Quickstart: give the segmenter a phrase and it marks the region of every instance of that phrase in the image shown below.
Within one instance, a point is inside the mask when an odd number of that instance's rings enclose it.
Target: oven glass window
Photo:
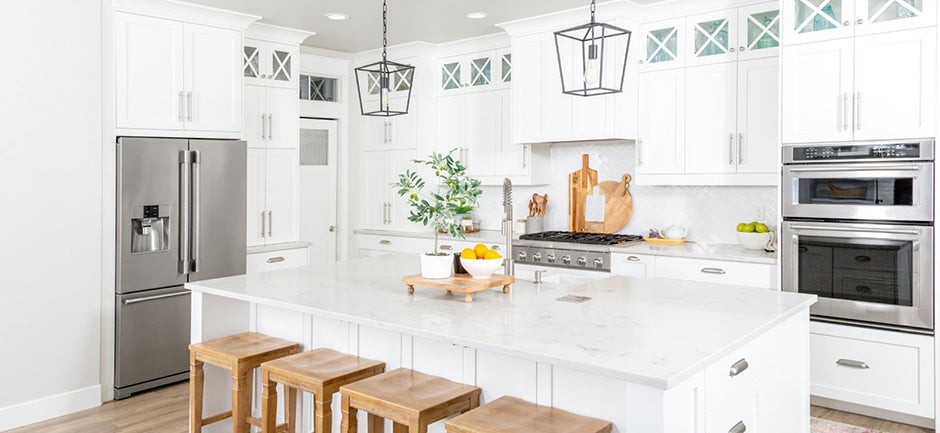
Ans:
[[[913,206],[913,178],[864,178],[846,179],[800,178],[794,179],[796,195],[795,200],[798,204],[816,204],[890,206]]]
[[[798,245],[799,291],[829,298],[859,301],[900,306],[913,306],[913,242],[903,241],[800,236]]]

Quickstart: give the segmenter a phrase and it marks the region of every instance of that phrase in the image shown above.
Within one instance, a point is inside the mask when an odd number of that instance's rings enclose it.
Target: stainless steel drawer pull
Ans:
[[[734,377],[742,373],[748,369],[749,365],[746,359],[742,359],[736,362],[730,367],[729,372],[729,377]]]
[[[852,368],[863,369],[869,369],[870,367],[866,362],[848,359],[840,359],[835,363],[838,365]]]
[[[745,425],[743,421],[740,421],[734,425],[728,432],[729,433],[743,433],[747,431],[746,425]]]
[[[391,245],[391,241],[387,240],[380,240],[379,244],[382,245]]]
[[[123,302],[124,305],[129,305],[138,303],[168,298],[186,295],[188,295],[192,292],[188,291],[180,292],[139,298],[125,299]]]
[[[628,256],[627,259],[629,261],[634,261],[634,262],[642,260],[639,257],[635,256]]]
[[[493,245],[492,244],[491,249],[497,251],[501,249],[499,245]]]
[[[266,263],[277,263],[284,262],[286,259],[284,257],[278,256],[279,257],[274,257],[267,259]]]
[[[441,245],[440,246],[440,250],[453,250],[453,246],[445,244]]]
[[[701,271],[702,273],[713,274],[727,274],[725,273],[727,272],[720,268],[716,268],[706,267],[707,268],[702,268]]]

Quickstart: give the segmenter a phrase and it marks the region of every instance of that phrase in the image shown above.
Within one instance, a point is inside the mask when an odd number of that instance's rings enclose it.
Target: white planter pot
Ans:
[[[439,279],[448,278],[453,275],[453,265],[454,259],[453,255],[449,254],[438,256],[424,254],[420,256],[421,258],[421,271],[422,277],[430,279]]]

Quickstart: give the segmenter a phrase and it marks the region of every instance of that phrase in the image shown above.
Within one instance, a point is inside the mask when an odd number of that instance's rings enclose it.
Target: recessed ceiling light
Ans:
[[[485,12],[470,12],[466,14],[465,13],[465,17],[469,19],[482,19],[488,17],[489,14]]]
[[[325,13],[324,16],[329,19],[332,20],[337,21],[341,21],[349,19],[349,15],[341,13]]]

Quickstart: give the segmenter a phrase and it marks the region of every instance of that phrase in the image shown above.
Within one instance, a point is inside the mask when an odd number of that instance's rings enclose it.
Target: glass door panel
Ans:
[[[778,9],[770,11],[748,14],[747,18],[746,43],[747,50],[757,50],[775,48],[779,46],[780,38],[780,14]]]
[[[260,48],[247,45],[243,47],[243,76],[247,78],[260,78]]]
[[[670,27],[647,32],[647,52],[646,58],[648,63],[658,63],[678,60],[678,27]]]
[[[402,71],[397,71],[393,74],[392,79],[392,92],[407,91],[411,89],[413,80],[414,69],[407,69]]]
[[[714,55],[725,54],[730,52],[729,39],[729,20],[725,19],[719,19],[710,21],[696,23],[693,28],[694,35],[693,52],[696,57],[702,57]]]
[[[483,58],[476,58],[470,61],[470,85],[475,87],[489,85],[492,80],[492,62],[490,57],[485,57]]]
[[[503,83],[507,83],[511,82],[512,78],[512,54],[508,53],[500,56],[501,67],[501,71],[500,78]]]
[[[924,14],[924,0],[866,0],[868,11],[867,21],[874,23],[922,17]]]
[[[461,66],[459,62],[444,63],[441,68],[441,75],[442,79],[441,86],[442,90],[451,90],[460,89],[462,81],[461,76]]]
[[[277,81],[288,82],[291,80],[291,65],[292,57],[290,52],[278,50],[272,50],[272,78]]]
[[[807,33],[828,30],[842,27],[842,21],[850,18],[846,16],[843,6],[843,0],[796,0],[794,14],[795,16],[794,29],[797,33]]]

